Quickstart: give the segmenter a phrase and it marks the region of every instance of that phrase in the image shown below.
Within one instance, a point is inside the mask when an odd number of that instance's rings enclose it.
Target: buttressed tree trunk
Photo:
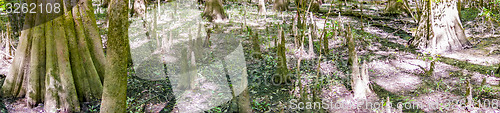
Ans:
[[[104,56],[101,39],[99,35],[90,0],[27,0],[28,4],[33,3],[45,5],[49,3],[55,8],[52,13],[36,8],[37,13],[27,13],[24,24],[15,58],[0,92],[2,96],[11,97],[26,97],[27,105],[34,106],[39,103],[44,103],[45,112],[75,112],[80,110],[80,106],[79,102],[99,99],[102,93],[102,77],[104,74]]]
[[[128,0],[112,0],[108,11],[109,19],[108,47],[107,54],[107,65],[105,74],[104,85],[104,89],[102,97],[102,104],[101,113],[126,113],[126,103],[127,81],[127,65],[129,62],[129,58],[130,53],[128,35],[128,25],[129,27],[128,18]]]
[[[221,20],[226,19],[226,15],[222,6],[223,6],[222,1],[220,0],[207,0],[205,4],[205,8],[203,13],[203,17],[208,19],[210,21],[217,20]]]
[[[427,52],[436,53],[449,52],[447,51],[460,50],[469,47],[471,44],[466,38],[458,13],[456,0],[440,0],[442,1],[427,0],[432,2],[426,2],[423,7],[425,12],[422,15],[419,21],[420,24],[415,34],[414,33],[414,38],[409,41],[410,44],[417,47],[422,50]]]

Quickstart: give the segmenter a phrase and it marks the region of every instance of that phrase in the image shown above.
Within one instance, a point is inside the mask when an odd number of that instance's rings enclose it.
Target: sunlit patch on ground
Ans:
[[[369,70],[370,76],[374,78],[374,82],[381,86],[385,89],[391,92],[395,93],[403,91],[409,91],[417,89],[420,84],[422,80],[419,76],[415,75],[417,73],[413,73],[411,72],[418,69],[418,67],[416,68],[410,64],[406,62],[403,66],[399,61],[395,60],[390,60],[392,61],[375,61],[370,63]],[[394,62],[399,62],[397,63],[392,63]]]

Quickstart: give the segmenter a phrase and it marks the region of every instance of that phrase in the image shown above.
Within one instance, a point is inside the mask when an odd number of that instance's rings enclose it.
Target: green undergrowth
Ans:
[[[478,72],[482,74],[489,75],[493,74],[490,72],[495,72],[493,71],[497,68],[494,66],[487,66],[475,64],[466,61],[462,61],[450,58],[444,57],[439,57],[440,59],[438,61],[454,66],[471,71]]]
[[[402,103],[411,102],[416,101],[411,98],[418,96],[417,92],[412,92],[406,95],[399,95],[388,91],[379,85],[375,83],[374,82],[371,86],[372,90],[376,93],[379,99],[385,99],[388,97],[389,97],[392,104],[393,108],[397,108],[397,104],[401,102]],[[416,109],[412,108],[413,109],[403,109],[403,112],[418,113],[422,113],[425,112],[420,109]]]
[[[161,103],[166,102],[166,106],[163,108],[162,112],[168,112],[173,110],[173,107],[175,103],[175,98],[173,94],[172,87],[171,85],[168,77],[166,78],[167,79],[154,81],[142,79],[136,76],[135,76],[134,72],[130,68],[129,70],[127,88],[127,106],[128,104],[127,111],[128,111],[132,113],[135,112],[147,112],[149,111],[145,111],[145,107],[147,104],[156,103]]]
[[[8,20],[7,15],[0,15],[0,31],[6,31],[8,21],[7,18]]]
[[[0,89],[1,89],[6,76],[4,75],[0,75]]]
[[[467,9],[463,9],[460,11],[461,17],[460,16],[462,23],[469,21],[475,21],[479,16],[483,15],[481,11],[482,10],[480,10],[476,8],[465,8]],[[487,9],[482,9],[485,11],[489,13],[489,15],[487,15],[492,17],[490,18],[497,20],[495,21],[500,22],[500,12],[498,11],[490,11]],[[500,23],[496,23],[499,24],[500,26]]]
[[[8,113],[8,111],[4,104],[3,99],[4,98],[0,97],[0,113]]]
[[[460,12],[462,17],[461,18],[462,22],[472,21],[472,20],[476,19],[476,18],[480,12],[480,11],[475,8],[465,8],[467,9],[462,9]]]
[[[275,105],[282,100],[283,103],[288,101],[291,97],[288,93],[292,86],[290,85],[273,85],[271,82],[273,77],[277,72],[276,68],[277,64],[277,54],[271,51],[266,51],[262,52],[263,59],[258,59],[252,56],[251,53],[253,50],[250,43],[243,43],[244,50],[245,54],[245,59],[248,63],[247,64],[247,69],[249,84],[249,94],[251,102],[251,106],[254,111],[262,112],[271,111],[278,112],[277,109],[280,109]],[[291,73],[296,72],[291,69]]]
[[[0,96],[0,113],[6,113],[7,111],[7,110],[4,104],[2,96]],[[2,87],[3,83],[5,79],[5,76],[4,75],[0,75],[0,90]]]

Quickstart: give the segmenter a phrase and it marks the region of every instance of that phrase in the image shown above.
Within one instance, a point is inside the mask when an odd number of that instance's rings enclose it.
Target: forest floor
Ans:
[[[333,25],[333,21],[347,27],[348,22],[352,26],[354,35],[357,40],[358,57],[366,63],[373,93],[371,93],[368,102],[384,102],[388,96],[392,102],[392,111],[397,111],[397,102],[418,102],[428,104],[441,103],[448,99],[454,99],[461,100],[466,98],[467,80],[472,84],[474,101],[500,98],[499,77],[491,73],[500,64],[500,33],[485,29],[480,17],[468,15],[477,15],[478,11],[468,9],[462,10],[462,22],[469,41],[474,45],[470,48],[450,53],[440,54],[438,58],[433,59],[424,53],[409,47],[407,43],[416,25],[409,16],[387,15],[383,12],[384,4],[367,3],[363,5],[364,11],[364,20],[355,15],[360,9],[351,10],[353,15],[338,16],[338,14],[328,16],[329,25]],[[298,110],[290,108],[290,101],[301,96],[294,91],[300,88],[293,85],[262,85],[263,81],[271,81],[271,77],[276,73],[277,58],[273,37],[278,35],[279,25],[285,23],[291,25],[295,12],[286,12],[278,14],[271,10],[273,6],[267,6],[268,11],[265,17],[257,14],[257,5],[245,6],[235,4],[225,6],[229,19],[222,23],[214,24],[203,23],[214,30],[212,35],[224,33],[233,33],[236,37],[241,38],[245,58],[248,77],[248,85],[252,109],[258,112],[293,112]],[[284,30],[286,34],[287,63],[292,75],[302,74],[300,80],[305,84],[310,83],[318,73],[322,76],[321,80],[326,81],[322,85],[321,100],[357,104],[347,84],[350,69],[347,65],[348,54],[343,36],[334,36],[329,41],[329,55],[319,55],[318,49],[314,50],[313,56],[304,51],[295,48],[292,31],[287,25]],[[136,70],[129,75],[128,90],[127,94],[128,111],[137,112],[146,112],[175,111],[180,107],[174,103],[175,99],[172,89],[172,85],[169,79],[157,80],[149,80],[135,76]],[[465,107],[461,105],[451,104],[455,109],[425,107],[416,109],[403,109],[402,112],[465,112]],[[262,59],[254,58],[251,39],[247,29],[241,28],[243,24],[249,26],[254,33],[258,33],[261,44]],[[6,109],[10,111],[25,111],[22,100],[1,99],[5,102],[0,103],[0,112]],[[330,112],[376,112],[387,111],[383,108],[372,109],[345,107],[343,108],[329,108]],[[316,13],[313,18],[318,29],[324,29],[326,13]],[[209,112],[228,112],[233,102],[227,101],[207,111]],[[144,21],[152,22],[151,17],[144,20],[133,18],[132,28],[145,28],[140,23]],[[477,112],[500,112],[500,108],[483,108],[475,107]],[[143,37],[150,33],[138,30],[132,32],[131,37]],[[85,104],[85,111],[96,111],[99,105],[95,104]],[[3,83],[2,69],[6,69],[10,64],[4,64],[0,63],[0,83]],[[436,61],[433,73],[429,75],[425,74],[428,70],[432,61]],[[189,16],[199,16],[201,11],[183,11]],[[299,58],[304,58],[301,63],[299,73],[297,69],[297,62]],[[131,42],[131,47],[138,47],[145,43]],[[167,3],[163,8],[165,14],[171,12]],[[160,18],[159,25],[165,25],[172,21],[167,19],[162,22]],[[106,26],[101,17],[98,26]],[[305,89],[311,89],[314,87],[308,84]],[[343,9],[351,9],[352,3]],[[500,27],[496,25],[496,31],[500,31]],[[151,71],[150,73],[159,75],[158,72]],[[209,82],[200,81],[199,85]],[[169,28],[160,26],[160,30]],[[314,43],[315,48],[320,45]],[[143,51],[133,49],[130,51]],[[162,69],[149,69],[158,71]],[[209,90],[199,90],[203,92]],[[299,79],[297,75],[295,80]]]
[[[407,16],[382,16],[385,5],[365,4],[365,17],[383,17],[363,20],[363,28],[359,17],[355,15],[339,16],[335,15],[328,18],[328,22],[336,21],[343,24],[352,23],[357,41],[360,59],[365,59],[369,72],[373,93],[368,102],[383,102],[386,97],[390,97],[394,107],[391,109],[396,109],[396,102],[415,102],[429,104],[442,103],[447,99],[465,99],[466,80],[470,79],[473,86],[474,101],[485,99],[499,99],[499,89],[498,84],[500,78],[494,76],[492,72],[500,61],[500,38],[498,38],[500,34],[486,30],[479,17],[475,16],[468,16],[463,19],[463,25],[468,38],[474,46],[471,48],[451,53],[440,54],[438,59],[429,60],[429,56],[409,47],[407,43],[412,36],[412,29],[417,25]],[[291,24],[295,13],[291,12],[286,12],[279,14],[269,10],[265,17],[258,14],[255,4],[250,7],[244,7],[240,5],[227,5],[226,10],[230,18],[225,24],[208,25],[213,26],[220,26],[214,28],[213,34],[231,32],[242,38],[247,68],[252,109],[259,112],[278,112],[282,111],[289,112],[298,111],[290,108],[290,100],[295,99],[300,96],[293,91],[300,88],[292,85],[282,86],[265,85],[261,82],[270,81],[276,70],[276,56],[273,37],[278,35],[279,25],[284,23]],[[345,82],[348,77],[347,52],[343,36],[335,36],[329,41],[331,52],[321,58],[319,72],[317,68],[318,54],[309,55],[303,50],[294,49],[293,38],[287,38],[286,53],[288,66],[292,74],[297,74],[297,60],[300,58],[313,57],[301,62],[302,83],[306,84],[312,81],[313,76],[320,72],[327,82],[322,87],[321,99],[328,101],[340,101],[346,103],[354,103],[352,95]],[[150,101],[152,97],[157,97],[158,92],[147,94],[129,92],[135,100],[131,101],[134,107],[128,109],[133,110],[155,112],[170,102],[155,98],[159,101]],[[259,34],[262,55],[262,59],[253,58],[252,42],[248,30],[240,28],[242,24],[249,26],[255,33]],[[429,107],[406,109],[401,111],[408,112],[462,112],[466,109],[461,105],[451,104],[455,109],[433,108]],[[147,80],[134,79],[134,82],[129,82],[129,86],[136,86],[133,84],[141,84],[129,91],[151,91],[171,88],[168,86],[157,89],[143,89],[144,85],[153,86],[161,86],[162,82],[146,83]],[[329,109],[329,111],[344,112],[366,111],[370,112],[385,111],[385,109],[358,109],[346,107],[341,109]],[[225,112],[230,111],[233,102],[229,101],[208,111],[213,112]],[[317,28],[324,29],[324,13],[318,13],[314,17]],[[476,111],[489,112],[499,112],[499,108],[477,108]],[[424,73],[429,69],[430,63],[435,60],[436,64],[434,70],[430,76]],[[171,103],[166,107],[167,111],[175,111],[177,107]],[[478,11],[464,10],[462,15],[470,15]],[[293,37],[292,30],[285,28],[288,37]],[[312,89],[310,85],[304,89]],[[359,10],[352,10],[353,14]],[[495,31],[500,30],[497,25]],[[344,8],[350,8],[351,4]],[[247,15],[245,19],[242,15]],[[319,52],[315,49],[315,53]]]

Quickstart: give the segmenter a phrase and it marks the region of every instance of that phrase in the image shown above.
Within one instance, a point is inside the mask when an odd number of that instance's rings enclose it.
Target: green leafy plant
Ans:
[[[266,101],[262,101],[260,102],[256,100],[253,100],[252,106],[253,104],[252,108],[257,111],[264,112],[269,110],[269,108],[270,104],[265,102]]]
[[[4,11],[6,6],[5,2],[2,0],[0,0],[0,11]]]
[[[500,22],[497,20],[500,19],[500,17],[498,17],[498,15],[493,13],[493,11],[487,8],[483,7],[483,8],[479,14],[477,15],[483,17],[487,20],[485,21],[494,22],[495,22],[499,24],[500,26]],[[491,24],[493,24],[492,22]]]
[[[424,61],[430,61],[429,69],[427,69],[419,65],[418,65],[420,69],[421,69],[426,73],[424,74],[428,76],[432,75],[433,71],[434,71],[435,63],[436,62],[442,60],[438,57],[440,57],[440,55],[428,55],[424,53],[425,54],[418,54],[417,59],[422,59]]]
[[[487,18],[487,19],[491,19],[492,15],[493,17],[494,15],[491,10],[487,9],[488,8],[483,7],[482,12],[477,15],[482,16],[483,16]]]
[[[88,108],[89,112],[94,112],[92,113],[97,112],[98,112],[100,107],[99,105],[88,105],[89,109]]]

